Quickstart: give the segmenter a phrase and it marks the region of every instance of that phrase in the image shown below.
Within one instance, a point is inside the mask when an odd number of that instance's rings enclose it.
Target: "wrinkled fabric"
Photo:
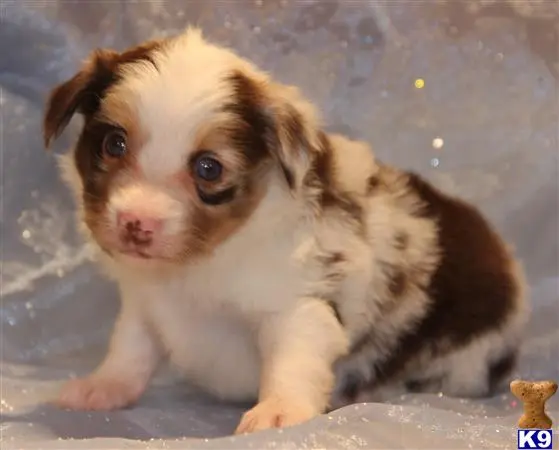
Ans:
[[[465,400],[436,395],[395,395],[384,402],[349,406],[296,427],[237,437],[229,437],[247,405],[220,404],[163,371],[137,407],[111,413],[64,412],[47,405],[65,378],[87,373],[101,360],[118,305],[115,287],[101,276],[75,228],[74,205],[56,170],[56,153],[67,150],[80,124],[76,120],[49,154],[42,149],[41,122],[45,97],[55,84],[72,76],[93,47],[124,48],[149,38],[174,34],[191,24],[201,26],[210,39],[234,48],[285,83],[296,84],[322,110],[328,129],[369,141],[379,159],[421,173],[438,186],[477,204],[517,251],[528,273],[533,312],[516,377],[559,380],[558,144],[559,128],[559,10],[557,2],[541,0],[493,0],[401,2],[297,1],[51,1],[5,1],[0,3],[1,209],[1,422],[2,449],[155,448],[385,449],[516,448],[516,424],[522,408],[508,391],[489,399]],[[548,412],[559,424],[559,398],[558,394],[548,402]]]

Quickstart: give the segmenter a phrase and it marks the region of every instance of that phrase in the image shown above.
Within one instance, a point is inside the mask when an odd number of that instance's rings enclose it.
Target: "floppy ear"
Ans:
[[[242,145],[253,154],[265,154],[273,158],[277,167],[281,169],[291,191],[297,191],[302,184],[306,174],[316,159],[316,154],[321,152],[323,135],[314,108],[300,94],[297,88],[273,82],[266,74],[258,73],[249,66],[234,71],[227,77],[233,88],[233,96],[226,109],[235,115],[241,122],[234,127],[238,130],[252,129],[252,137],[242,136]]]
[[[296,190],[301,186],[307,173],[316,160],[317,155],[323,152],[323,132],[317,117],[314,107],[301,96],[297,88],[278,85],[271,85],[269,94],[271,98],[271,116],[273,117],[276,142],[274,152],[280,164],[290,188]]]
[[[98,107],[101,94],[114,81],[114,65],[119,53],[108,50],[96,50],[79,72],[70,79],[59,85],[51,92],[47,101],[43,125],[44,144],[46,148],[63,132],[75,113],[86,115],[93,114]]]
[[[80,71],[70,79],[56,87],[51,93],[47,102],[43,126],[44,142],[47,148],[64,130],[75,113],[79,113],[85,116],[90,116],[97,111],[104,92],[109,86],[117,80],[117,69],[120,65],[142,60],[156,66],[151,54],[163,46],[165,39],[154,39],[120,53],[110,49],[99,49],[93,52]]]

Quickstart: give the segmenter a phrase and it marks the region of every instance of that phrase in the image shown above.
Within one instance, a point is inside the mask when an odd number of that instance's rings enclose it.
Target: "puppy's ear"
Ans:
[[[268,94],[271,100],[271,115],[273,119],[276,144],[274,151],[287,181],[291,189],[296,190],[301,186],[307,173],[316,160],[317,155],[323,151],[323,139],[324,135],[314,107],[302,97],[297,88],[280,85],[270,85]]]
[[[102,92],[114,81],[114,75],[115,64],[118,58],[118,53],[108,50],[97,50],[90,57],[83,66],[81,70],[70,79],[60,84],[51,92],[47,101],[43,125],[44,144],[46,148],[63,132],[75,113],[87,115],[95,112],[99,105]]]
[[[225,107],[241,121],[235,127],[240,137],[239,141],[249,155],[249,159],[259,160],[263,155],[271,156],[281,170],[290,189],[296,191],[302,185],[305,175],[316,159],[316,154],[320,153],[323,136],[313,107],[299,93],[297,88],[273,82],[267,76],[249,69],[237,70],[228,77],[233,89],[232,102]]]
[[[130,48],[122,53],[106,49],[100,49],[95,51],[84,64],[80,71],[70,79],[56,87],[51,93],[47,102],[43,125],[44,143],[47,148],[64,130],[75,113],[79,113],[87,117],[95,113],[99,107],[103,94],[118,78],[118,69],[124,64],[140,61],[145,61],[155,68],[155,60],[152,56],[154,52],[163,47],[165,39],[148,41],[138,46]]]

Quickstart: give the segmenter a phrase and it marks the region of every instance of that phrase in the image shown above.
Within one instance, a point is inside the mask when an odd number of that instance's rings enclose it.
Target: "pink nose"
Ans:
[[[150,216],[129,211],[122,211],[117,214],[117,219],[118,227],[123,231],[133,235],[137,234],[142,235],[152,235],[158,232],[161,228],[162,224],[162,220]]]

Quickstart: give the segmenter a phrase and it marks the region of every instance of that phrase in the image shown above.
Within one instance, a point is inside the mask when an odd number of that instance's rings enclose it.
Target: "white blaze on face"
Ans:
[[[147,139],[138,155],[139,166],[147,177],[162,180],[186,168],[190,154],[195,150],[201,129],[207,126],[220,111],[231,99],[233,92],[226,78],[239,63],[237,57],[228,51],[214,46],[202,40],[197,33],[191,32],[165,46],[163,50],[154,54],[152,59],[154,63],[142,62],[125,69],[125,80],[116,92],[129,98],[136,113],[139,125],[146,133]]]
[[[228,107],[239,103],[238,88],[231,79],[238,71],[252,73],[252,68],[228,50],[216,47],[206,42],[196,33],[188,33],[182,37],[165,43],[150,55],[149,59],[122,66],[120,81],[110,89],[103,102],[103,114],[107,120],[125,129],[130,140],[126,163],[109,181],[108,218],[114,233],[112,241],[120,239],[125,246],[138,237],[140,244],[147,253],[150,245],[154,253],[168,255],[203,248],[220,242],[238,226],[239,217],[229,220],[227,208],[220,209],[205,205],[198,197],[198,185],[192,174],[190,164],[193,157],[203,150],[214,153],[224,169],[218,185],[207,186],[211,195],[231,188],[244,173],[244,159],[230,136],[232,127],[238,126],[238,114]],[[213,229],[214,235],[200,236],[199,227]],[[242,201],[248,215],[254,203],[248,198]],[[149,235],[153,242],[145,245],[140,240],[145,235]],[[118,230],[118,216],[124,213],[121,222],[127,229]],[[146,226],[142,229],[142,218]],[[207,224],[212,221],[213,228]]]
[[[135,127],[141,131],[142,139],[141,145],[134,149],[137,170],[128,173],[127,178],[111,193],[108,210],[110,222],[116,226],[118,212],[128,212],[141,216],[163,221],[162,239],[183,232],[194,192],[189,182],[188,165],[190,156],[198,149],[201,130],[207,130],[233,95],[232,88],[227,82],[227,77],[238,62],[237,57],[228,51],[213,46],[205,42],[197,33],[192,32],[169,43],[160,51],[152,55],[153,62],[142,61],[123,68],[123,81],[111,90],[110,96],[117,99],[133,112]]]

